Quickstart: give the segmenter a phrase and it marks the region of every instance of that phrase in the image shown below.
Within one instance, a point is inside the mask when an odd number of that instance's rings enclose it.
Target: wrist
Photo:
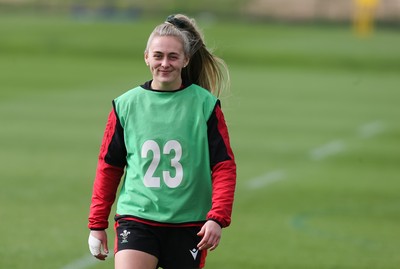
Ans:
[[[207,221],[212,221],[219,225],[221,229],[222,228],[223,228],[222,224],[217,220],[212,218],[208,218],[210,219],[207,219]]]

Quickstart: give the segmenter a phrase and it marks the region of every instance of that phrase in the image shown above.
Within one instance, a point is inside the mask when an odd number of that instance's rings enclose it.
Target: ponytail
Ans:
[[[225,62],[207,49],[204,43],[202,35],[193,19],[181,14],[172,15],[167,18],[166,22],[156,27],[150,36],[147,46],[147,50],[153,36],[175,36],[181,39],[186,56],[190,59],[188,65],[182,69],[182,79],[191,83],[194,83],[206,89],[218,97],[223,91],[228,90],[230,81],[229,71]]]

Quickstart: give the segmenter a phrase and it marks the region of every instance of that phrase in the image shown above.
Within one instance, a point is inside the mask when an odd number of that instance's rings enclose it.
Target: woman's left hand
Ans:
[[[219,244],[221,237],[222,229],[220,225],[214,221],[210,220],[208,220],[202,227],[200,231],[197,235],[201,237],[203,237],[197,246],[199,250],[208,249],[212,250],[216,249]]]

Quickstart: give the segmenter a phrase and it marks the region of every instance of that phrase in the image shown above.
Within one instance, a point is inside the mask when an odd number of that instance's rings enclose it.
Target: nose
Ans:
[[[169,65],[168,58],[166,57],[164,57],[161,62],[161,66],[164,67],[168,67]]]

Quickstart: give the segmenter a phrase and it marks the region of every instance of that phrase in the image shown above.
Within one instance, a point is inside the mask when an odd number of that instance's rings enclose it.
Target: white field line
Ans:
[[[335,155],[341,152],[346,150],[346,144],[341,140],[335,140],[321,146],[315,148],[310,151],[310,155],[311,159],[316,160],[321,160],[333,155]],[[358,129],[358,133],[359,137],[364,138],[370,138],[382,133],[385,129],[383,122],[379,121],[374,121],[360,126]]]
[[[370,138],[375,136],[381,133],[385,130],[385,126],[383,122],[379,121],[374,121],[360,126],[359,131],[359,136],[363,138]]]
[[[273,183],[284,179],[286,174],[284,171],[280,170],[275,170],[277,171],[272,171],[265,174],[261,176],[255,178],[251,180],[247,183],[247,187],[250,189],[257,189]]]
[[[94,265],[97,261],[92,255],[86,255],[78,259],[74,260],[68,264],[61,268],[62,269],[86,269]]]
[[[321,146],[315,148],[310,151],[310,155],[311,159],[316,160],[321,160],[333,155],[335,155],[345,150],[347,148],[346,147],[345,143],[341,140],[335,140]]]

